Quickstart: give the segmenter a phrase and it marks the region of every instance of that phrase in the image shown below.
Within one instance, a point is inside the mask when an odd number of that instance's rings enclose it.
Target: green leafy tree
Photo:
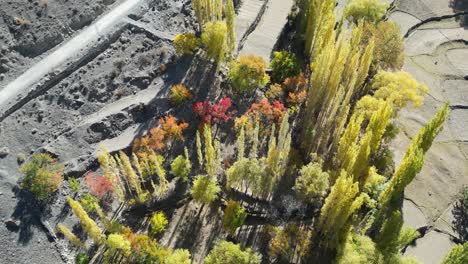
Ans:
[[[242,226],[247,216],[247,214],[245,210],[241,205],[241,204],[235,201],[229,200],[231,201],[228,201],[227,205],[224,211],[223,224],[224,228],[232,234],[234,234],[237,228]]]
[[[462,245],[461,244],[454,246],[448,254],[444,259],[442,263],[443,264],[463,264],[468,263],[468,242],[467,242]]]
[[[320,163],[309,163],[300,170],[300,176],[296,179],[296,183],[294,189],[302,200],[307,202],[311,202],[315,199],[323,197],[329,187],[329,173],[322,171],[322,167]]]
[[[242,250],[239,244],[235,244],[231,242],[221,241],[215,246],[204,260],[205,264],[261,264],[261,255],[255,253],[249,248]]]
[[[173,174],[177,177],[178,177],[184,182],[186,182],[188,178],[191,168],[191,163],[188,156],[188,151],[186,147],[185,150],[185,156],[181,155],[180,155],[175,159],[174,160],[171,165],[171,170]]]
[[[200,40],[192,33],[186,33],[184,34],[179,34],[175,36],[174,41],[174,46],[177,54],[180,55],[193,55],[193,54],[198,48],[200,44]]]
[[[350,20],[356,23],[361,20],[363,20],[374,23],[381,21],[385,14],[390,4],[380,2],[379,0],[351,0],[344,10],[344,16]]]
[[[206,56],[210,59],[212,59],[216,62],[223,62],[225,58],[225,54],[227,50],[227,27],[225,22],[221,22],[209,22],[204,25],[204,29],[201,37],[201,41],[206,52]]]
[[[221,190],[218,184],[215,179],[210,178],[209,176],[204,176],[200,175],[195,178],[191,191],[192,196],[195,200],[196,201],[203,204],[208,204],[212,202],[216,199],[217,195],[220,191]]]
[[[300,74],[301,69],[300,68],[299,62],[296,56],[292,53],[285,51],[281,51],[273,53],[274,57],[270,63],[270,67],[272,70],[272,80],[275,82],[281,82],[287,78],[295,76]]]
[[[164,231],[168,224],[168,221],[164,213],[162,212],[158,212],[154,213],[150,220],[150,232],[152,236],[155,236],[160,233]]]
[[[266,73],[266,63],[262,57],[257,57],[253,55],[249,55],[247,56],[241,55],[239,60],[233,61],[230,71],[228,75],[231,81],[233,86],[238,92],[243,93],[247,91],[251,91],[257,88],[265,86],[269,81],[269,77]]]
[[[190,258],[191,256],[189,251],[185,249],[175,249],[170,255],[165,258],[163,264],[191,264],[192,262]]]
[[[227,177],[226,186],[229,188],[243,188],[246,193],[249,188],[251,188],[254,195],[260,195],[265,192],[265,184],[263,183],[266,177],[265,172],[265,168],[264,163],[255,158],[250,159],[242,158],[234,163],[226,172],[226,179]]]
[[[39,153],[32,156],[31,159],[20,167],[20,172],[24,174],[24,177],[21,184],[23,188],[28,190],[32,192],[38,199],[43,199],[48,197],[52,193],[58,190],[61,186],[63,179],[63,167],[57,163],[58,162],[48,154],[43,153]]]

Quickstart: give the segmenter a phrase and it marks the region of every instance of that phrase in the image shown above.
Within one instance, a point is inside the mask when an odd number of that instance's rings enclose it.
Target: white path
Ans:
[[[66,63],[71,63],[79,60],[83,53],[91,51],[96,43],[103,41],[110,32],[115,31],[121,28],[125,25],[123,18],[136,8],[147,2],[147,0],[125,0],[108,13],[103,16],[95,22],[80,32],[75,36],[36,64],[4,88],[0,90],[0,115],[15,103],[19,99],[27,95],[30,89],[44,77],[48,74],[55,71],[58,72],[63,71],[58,68]]]
[[[239,43],[246,32],[252,24],[256,19],[262,7],[266,0],[244,0],[240,8],[236,17],[236,29],[237,45]]]
[[[289,14],[294,3],[294,0],[270,0],[264,15],[254,31],[250,34],[241,51],[240,54],[254,54],[258,56],[262,56],[268,63],[270,60],[270,56],[277,41],[287,21],[288,14]]]

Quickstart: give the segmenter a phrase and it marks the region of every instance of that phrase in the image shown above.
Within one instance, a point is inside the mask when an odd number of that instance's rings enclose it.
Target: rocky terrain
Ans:
[[[102,144],[112,151],[127,148],[135,137],[143,135],[156,122],[157,118],[170,111],[180,111],[179,116],[184,116],[184,109],[170,109],[167,97],[171,85],[183,83],[196,94],[195,101],[218,96],[211,91],[221,83],[211,78],[217,70],[194,58],[176,57],[172,41],[177,33],[194,31],[196,26],[189,0],[100,0],[96,1],[44,0],[0,0],[0,127],[0,239],[0,263],[70,263],[67,247],[54,238],[49,230],[59,222],[73,223],[64,198],[68,193],[67,186],[61,190],[50,210],[46,211],[27,194],[18,189],[17,183],[20,178],[18,156],[27,155],[44,150],[59,158],[66,166],[66,172],[69,177],[80,177],[87,171],[96,167],[96,152]],[[400,112],[398,123],[401,133],[392,145],[398,162],[412,137],[434,114],[443,103],[448,101],[452,111],[444,130],[428,153],[423,171],[407,189],[403,209],[406,224],[418,228],[424,235],[407,248],[405,254],[415,256],[424,263],[438,263],[459,237],[453,229],[454,219],[452,214],[454,197],[462,186],[468,184],[468,92],[468,2],[460,0],[396,0],[388,18],[399,24],[405,37],[407,58],[404,69],[431,88],[423,107],[405,109]],[[255,53],[262,56],[268,61],[287,20],[293,0],[244,0],[237,8],[237,20],[238,54]],[[178,203],[167,211],[171,220],[168,229],[160,239],[165,246],[188,248],[197,264],[205,256],[214,240],[221,232],[220,211],[191,202],[183,204]],[[257,223],[241,229],[240,236],[246,245],[263,248]],[[255,210],[256,200],[246,204]]]

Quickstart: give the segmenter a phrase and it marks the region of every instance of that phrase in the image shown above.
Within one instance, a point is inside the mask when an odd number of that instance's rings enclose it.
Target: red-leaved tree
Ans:
[[[225,96],[212,106],[208,101],[203,101],[197,102],[192,106],[192,110],[200,119],[200,127],[204,126],[206,124],[210,126],[212,122],[220,124],[227,122],[233,118],[233,111],[229,111],[232,105],[231,99]]]
[[[87,185],[91,192],[94,196],[100,199],[105,195],[108,193],[113,191],[113,187],[110,181],[106,178],[104,176],[98,175],[92,172],[88,172],[85,176],[84,181],[86,185]]]

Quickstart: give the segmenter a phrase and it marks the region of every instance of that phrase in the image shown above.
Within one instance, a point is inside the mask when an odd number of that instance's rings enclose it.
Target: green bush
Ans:
[[[81,252],[77,254],[75,258],[75,264],[88,264],[90,260],[88,255],[85,253]]]
[[[158,212],[154,213],[150,220],[150,234],[153,236],[155,236],[160,233],[164,231],[168,223],[168,221],[164,213],[162,212]]]
[[[22,187],[32,192],[37,198],[42,199],[46,198],[50,194],[58,190],[61,186],[63,179],[62,172],[63,174],[63,167],[57,163],[58,162],[48,154],[39,153],[32,156],[32,158],[20,168],[21,173],[23,173],[24,177],[22,181]]]
[[[70,191],[72,192],[76,192],[78,191],[80,187],[80,183],[74,178],[70,178],[72,177],[68,178],[68,182],[70,187]]]
[[[278,52],[274,52],[274,57],[270,63],[270,67],[272,71],[272,79],[274,82],[281,83],[286,78],[295,76],[300,74],[301,69],[297,57],[293,54],[286,51],[282,51]]]
[[[188,178],[189,172],[190,174],[191,165],[190,160],[189,160],[182,155],[180,155],[172,162],[171,166],[171,170],[172,172],[175,176],[180,178],[183,182],[186,182]]]
[[[92,212],[96,210],[96,206],[98,203],[98,199],[95,197],[87,193],[85,194],[84,194],[80,201],[83,207],[88,213]]]

